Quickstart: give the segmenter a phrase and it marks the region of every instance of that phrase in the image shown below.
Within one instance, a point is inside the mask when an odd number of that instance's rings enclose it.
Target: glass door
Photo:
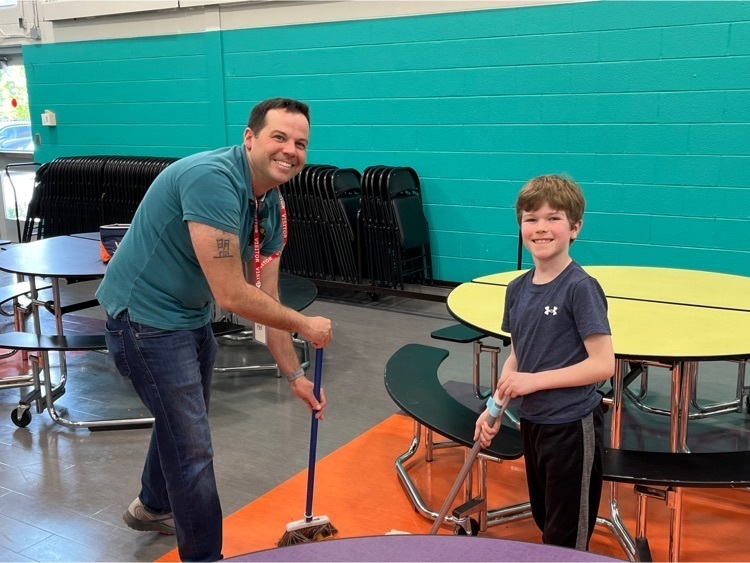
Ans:
[[[34,147],[31,128],[25,70],[19,49],[17,53],[0,53],[0,191],[3,214],[0,223],[0,239],[18,241],[22,232],[29,201],[32,194],[36,167],[33,163]]]

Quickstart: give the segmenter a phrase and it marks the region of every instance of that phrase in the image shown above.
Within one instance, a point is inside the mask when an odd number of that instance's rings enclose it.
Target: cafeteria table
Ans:
[[[100,241],[100,233],[97,231],[93,232],[79,233],[71,234],[70,236],[78,238],[81,238],[93,240]]]
[[[40,307],[51,308],[55,322],[55,334],[63,336],[63,308],[60,290],[60,281],[69,279],[89,280],[103,277],[107,267],[101,260],[98,240],[83,237],[59,236],[16,245],[0,254],[0,270],[26,277],[29,281],[35,335],[41,335]],[[70,427],[103,428],[148,426],[154,421],[151,417],[81,421],[70,421],[60,416],[55,409],[53,401],[64,392],[68,374],[65,351],[59,351],[59,377],[56,387],[52,387],[50,369],[49,350],[40,350],[40,370],[44,375],[44,403],[52,419],[57,423]],[[50,279],[52,286],[52,302],[39,301],[37,288],[38,278]],[[41,411],[41,389],[36,389],[37,410]],[[23,415],[26,407],[24,403],[14,414]],[[96,306],[97,302],[93,299],[85,303],[86,307]],[[15,416],[20,421],[24,421],[23,416]],[[41,386],[37,379],[35,387]]]
[[[584,270],[598,280],[607,297],[658,303],[750,312],[750,277],[706,271],[671,268],[628,266],[583,266]],[[746,392],[744,381],[746,362],[739,359],[737,398],[731,401],[705,406],[699,405],[697,399],[697,364],[691,374],[688,383],[690,394],[690,403],[698,412],[687,414],[685,421],[720,414],[742,411],[742,400]],[[476,278],[473,282],[504,286],[527,270],[519,270],[493,274]],[[644,405],[641,400],[645,394],[645,371],[641,383],[641,393],[637,396],[626,387],[622,391],[642,410],[652,413],[670,415],[673,419],[675,413]],[[686,449],[685,441],[687,436],[685,427],[680,446],[682,450]]]
[[[281,271],[279,275],[279,297],[282,304],[299,312],[311,305],[317,297],[317,287],[311,280]],[[237,315],[220,309],[214,313],[219,322],[232,328],[228,333],[217,337],[219,342],[245,345],[254,340],[254,329],[238,324],[240,320]],[[276,363],[260,364],[245,364],[239,365],[214,365],[214,373],[232,373],[275,370],[278,378],[282,375]],[[296,334],[292,334],[292,345],[301,350],[300,364],[303,369],[307,369],[310,365],[310,355],[308,342]]]
[[[687,451],[687,425],[690,401],[690,381],[694,381],[698,361],[733,360],[743,361],[750,358],[750,310],[744,310],[741,297],[738,307],[733,307],[734,302],[721,298],[731,292],[719,286],[715,287],[717,295],[713,302],[727,307],[700,305],[694,297],[699,293],[695,286],[683,293],[695,292],[690,298],[694,303],[664,302],[611,295],[605,281],[602,285],[608,298],[608,315],[612,331],[613,344],[617,361],[613,382],[613,403],[611,425],[611,447],[620,448],[623,384],[628,362],[652,361],[670,366],[671,374],[669,451],[674,452]],[[508,281],[517,276],[519,272],[495,275],[493,283],[487,283],[487,277],[459,285],[448,295],[447,306],[451,314],[466,325],[489,334],[504,338],[510,337],[501,328],[507,285],[501,285],[498,281]],[[621,526],[617,504],[616,484],[612,484],[610,505],[615,527]],[[679,553],[680,512],[676,511],[673,527],[675,542],[672,560],[676,560]],[[730,287],[744,287],[746,278],[728,276]],[[677,502],[681,502],[681,488],[676,489]],[[623,540],[632,547],[632,539],[628,537]]]
[[[324,540],[265,550],[229,558],[225,561],[258,562],[366,562],[370,561],[391,562],[447,562],[470,561],[512,562],[519,561],[593,562],[616,561],[616,559],[593,553],[544,544],[492,538],[444,535],[389,534],[381,536],[371,536]]]
[[[38,336],[41,332],[39,307],[48,307],[49,303],[38,300],[38,278],[49,278],[52,285],[52,299],[51,308],[55,321],[56,335],[63,335],[63,309],[60,297],[60,279],[95,279],[104,277],[107,267],[101,260],[99,239],[92,233],[82,233],[77,235],[53,237],[22,244],[14,245],[0,254],[0,270],[27,277],[29,281],[35,332]],[[67,377],[67,368],[64,352],[60,352],[60,377],[54,395],[48,392],[47,408],[54,421],[70,427],[126,426],[150,424],[153,418],[127,419],[75,422],[63,419],[54,410],[54,398],[63,392]],[[317,296],[316,287],[308,280],[282,272],[279,279],[281,302],[298,310],[305,309]],[[42,369],[46,374],[50,365],[48,351],[42,351]],[[305,345],[303,352],[307,352],[305,340],[295,339],[297,346]],[[50,377],[45,377],[45,386],[49,385]],[[264,369],[273,369],[276,365],[268,365]],[[97,304],[95,300],[91,300],[91,307]]]
[[[0,270],[28,278],[32,300],[32,311],[36,333],[40,334],[39,307],[47,304],[38,301],[37,278],[47,278],[51,280],[52,290],[52,310],[55,320],[57,334],[63,334],[62,319],[62,302],[60,298],[60,279],[94,279],[103,277],[107,266],[102,263],[99,252],[99,242],[88,239],[65,236],[61,236],[15,245],[0,254]],[[65,377],[66,369],[64,354],[61,354],[61,376]]]
[[[750,311],[750,277],[706,271],[670,268],[630,266],[583,266],[584,270],[598,280],[607,297],[727,309]],[[472,282],[506,286],[511,281],[527,270],[516,270],[477,277]]]

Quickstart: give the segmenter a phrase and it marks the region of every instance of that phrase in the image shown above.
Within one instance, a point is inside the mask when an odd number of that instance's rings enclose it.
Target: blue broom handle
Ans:
[[[313,518],[312,508],[313,502],[313,494],[316,454],[318,420],[315,416],[317,411],[313,410],[312,416],[309,457],[308,466],[307,495],[306,499],[305,518],[306,522],[311,522]],[[315,352],[314,386],[313,391],[315,398],[320,402],[320,392],[322,376],[323,348],[318,348]]]

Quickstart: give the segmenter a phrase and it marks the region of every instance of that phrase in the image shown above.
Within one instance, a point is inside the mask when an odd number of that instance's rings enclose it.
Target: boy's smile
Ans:
[[[568,252],[571,241],[577,237],[581,226],[581,220],[572,226],[565,212],[553,209],[545,202],[540,208],[532,211],[524,211],[521,220],[522,241],[532,255],[535,262],[553,266],[559,261],[562,266],[566,265],[569,257]]]

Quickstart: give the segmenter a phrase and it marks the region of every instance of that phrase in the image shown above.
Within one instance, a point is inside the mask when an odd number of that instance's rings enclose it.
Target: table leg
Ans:
[[[670,451],[676,453],[681,452],[690,453],[687,444],[690,400],[692,389],[695,383],[698,366],[697,362],[678,362],[673,366],[672,375],[670,433]],[[669,562],[678,562],[680,557],[681,537],[682,503],[683,492],[682,487],[674,487],[671,494],[669,541]]]
[[[613,393],[611,424],[611,436],[610,447],[619,449],[621,440],[621,425],[623,398],[623,386],[624,376],[628,368],[628,362],[624,360],[616,360],[615,371],[612,381]]]
[[[615,371],[612,381],[613,395],[612,414],[610,420],[610,430],[611,434],[610,447],[619,449],[621,440],[621,424],[623,397],[623,384],[624,376],[628,369],[628,362],[621,360],[616,360]],[[636,551],[635,542],[625,526],[620,515],[618,500],[618,483],[610,482],[610,522],[605,522],[612,530],[630,560],[635,560]]]
[[[36,334],[41,334],[40,319],[38,308],[38,292],[36,288],[36,280],[35,276],[29,276],[29,281],[32,311],[32,315],[34,323],[34,330]]]
[[[62,308],[59,281],[59,278],[52,278],[53,305],[56,328],[56,334],[64,335],[62,313]],[[58,352],[60,369],[60,376],[59,385],[63,386],[65,383],[67,375],[67,368],[65,352]]]
[[[36,287],[36,277],[30,274],[28,278],[30,290],[31,310],[34,327],[34,331],[37,335],[41,334],[40,318],[38,306],[39,305],[38,296],[38,291]],[[32,361],[41,361],[41,364],[35,375],[35,390],[37,394],[36,404],[37,412],[42,412],[42,391],[41,386],[40,371],[44,370],[44,377],[46,380],[49,376],[48,358],[45,358],[42,351],[37,351],[37,359]]]
[[[679,451],[679,439],[680,433],[679,429],[680,417],[681,382],[682,378],[682,365],[678,362],[672,366],[671,374],[670,403],[670,420],[669,447],[671,452]]]
[[[698,362],[681,362],[680,371],[681,369],[681,387],[680,420],[678,442],[678,449],[672,451],[689,453],[689,448],[687,444],[688,432],[688,423],[690,419],[689,413],[689,409],[691,402],[691,397],[694,391],[697,378]]]
[[[43,401],[37,403],[37,410],[41,412],[40,403],[45,406],[51,418],[55,423],[74,428],[105,428],[127,427],[138,428],[152,426],[154,418],[150,417],[127,419],[113,419],[75,422],[64,419],[56,412],[54,402],[63,394],[67,376],[67,368],[65,352],[58,352],[59,356],[60,371],[58,383],[53,387],[51,377],[50,353],[43,349],[39,354],[34,386],[41,393],[42,384],[44,388],[44,396]],[[56,333],[60,335],[64,335],[60,295],[59,279],[52,277],[52,284]],[[36,335],[41,334],[39,307],[43,305],[38,299],[37,291],[34,277],[29,275],[29,280],[32,299],[32,310]],[[44,373],[43,383],[39,378],[39,373],[42,369]]]
[[[683,492],[681,487],[675,487],[673,491],[673,505],[671,511],[669,537],[669,562],[678,562],[680,557],[681,539],[682,494]]]
[[[34,323],[34,330],[37,335],[42,334],[39,307],[44,305],[38,298],[38,293],[35,276],[29,276],[32,312]],[[56,328],[56,334],[64,334],[61,308],[59,278],[52,278],[52,288],[54,309],[54,313]],[[60,379],[58,386],[64,385],[67,373],[66,359],[64,352],[58,352],[59,358]],[[50,367],[47,361],[43,367],[47,378],[51,377]]]

